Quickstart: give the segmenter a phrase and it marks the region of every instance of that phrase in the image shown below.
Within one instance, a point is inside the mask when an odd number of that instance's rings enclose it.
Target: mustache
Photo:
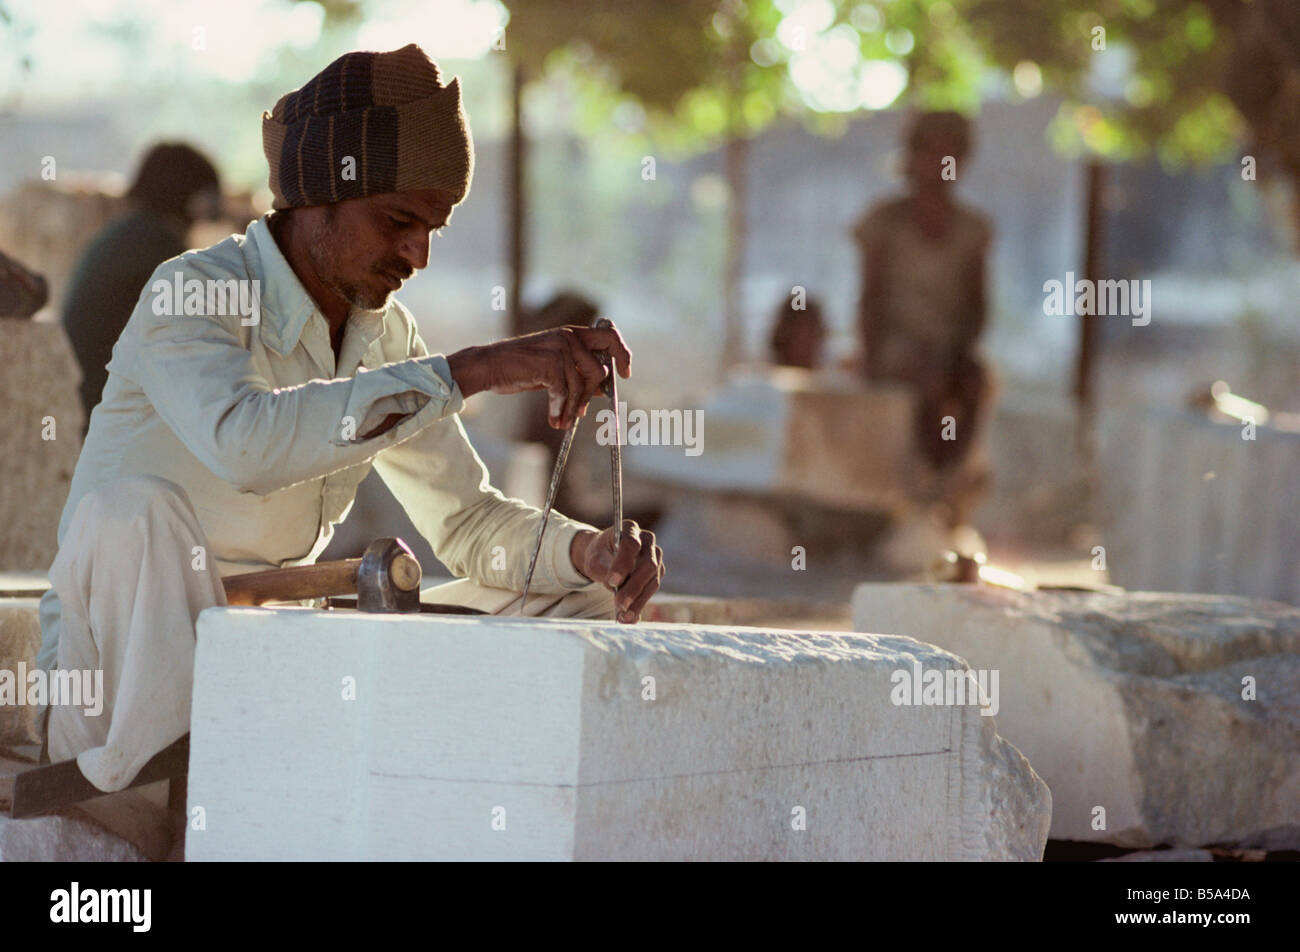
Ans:
[[[379,270],[391,274],[404,281],[415,275],[415,269],[410,267],[404,263],[399,262],[391,264],[382,264],[376,267]]]

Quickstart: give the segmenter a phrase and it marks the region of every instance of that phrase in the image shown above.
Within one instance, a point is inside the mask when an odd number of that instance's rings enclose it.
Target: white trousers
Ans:
[[[121,479],[85,495],[78,504],[48,575],[61,607],[56,667],[67,670],[103,670],[103,707],[99,716],[89,716],[80,706],[51,706],[48,724],[48,749],[52,761],[76,758],[82,774],[101,791],[122,791],[151,757],[189,731],[196,618],[207,607],[226,605],[225,591],[215,570],[194,569],[196,547],[203,547],[208,564],[214,563],[203,530],[182,487],[152,475]],[[562,594],[530,593],[523,615],[580,618],[611,618],[614,604],[611,590],[596,585]],[[519,600],[517,593],[457,580],[422,590],[422,600],[500,612]]]

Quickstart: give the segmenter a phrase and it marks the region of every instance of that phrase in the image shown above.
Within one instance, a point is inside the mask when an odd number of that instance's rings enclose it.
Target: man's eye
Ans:
[[[411,224],[411,220],[405,220],[389,215],[389,219],[396,227],[405,228]]]

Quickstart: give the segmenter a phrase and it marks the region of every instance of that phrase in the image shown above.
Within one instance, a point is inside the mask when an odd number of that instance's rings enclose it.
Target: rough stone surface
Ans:
[[[0,862],[142,862],[147,858],[132,844],[83,819],[70,815],[54,815],[15,820],[0,813]]]
[[[198,623],[189,802],[205,809],[207,829],[187,836],[187,859],[1041,859],[1050,817],[1050,793],[1025,760],[973,706],[893,706],[890,674],[918,662],[931,669],[961,669],[956,657],[908,638],[658,623],[631,627],[602,622],[217,608],[203,612]]]
[[[1026,593],[986,586],[866,584],[856,589],[853,606],[854,626],[926,639],[964,658],[974,669],[998,669],[1000,684],[999,732],[1027,755],[1053,792],[1052,832],[1054,839],[1107,842],[1132,848],[1220,846],[1266,849],[1300,848],[1300,609],[1278,603],[1225,596],[1049,591]],[[1106,830],[1092,829],[1096,806],[1105,807]],[[1243,700],[1245,677],[1254,678],[1256,700]]]
[[[58,522],[67,496],[80,448],[84,414],[77,391],[81,374],[61,325],[4,319],[0,335],[0,406],[5,407],[5,424],[0,430],[0,517],[0,569],[46,571],[56,554]],[[43,439],[44,419],[54,418],[54,439]]]
[[[642,614],[642,623],[668,622],[672,623],[717,625],[737,622],[737,609],[744,603],[739,600],[720,599],[701,596],[677,595],[658,593],[645,607]]]
[[[736,625],[785,628],[789,625],[769,625],[773,619],[793,619],[816,620],[818,625],[804,626],[823,630],[822,625],[829,624],[835,630],[849,630],[848,604],[798,599],[758,598],[713,598],[704,596],[667,594],[661,592],[656,594],[643,610],[641,623],[671,622],[685,624]]]
[[[1102,414],[1101,435],[1106,551],[1111,580],[1130,589],[1228,593],[1300,604],[1300,561],[1295,556],[1300,530],[1300,435],[1264,425],[1256,427],[1253,439],[1243,439],[1243,424],[1213,422],[1197,411],[1166,409],[1138,415],[1127,410]]]
[[[18,672],[20,662],[25,662],[28,670],[33,670],[41,642],[39,615],[39,598],[0,598],[0,670]],[[39,742],[36,722],[37,708],[24,704],[18,705],[0,704],[0,745],[11,746]]]

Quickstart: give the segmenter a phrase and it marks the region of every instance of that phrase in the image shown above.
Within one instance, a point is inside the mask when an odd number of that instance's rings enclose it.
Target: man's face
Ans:
[[[381,310],[403,282],[428,264],[430,233],[447,225],[453,208],[445,193],[433,190],[415,192],[391,193],[340,202],[315,209],[309,224],[308,255],[318,278],[357,309]]]

